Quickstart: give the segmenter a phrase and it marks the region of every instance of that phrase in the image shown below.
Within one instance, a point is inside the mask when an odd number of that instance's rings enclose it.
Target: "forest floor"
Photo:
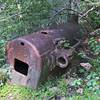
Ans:
[[[23,87],[14,85],[12,85],[9,83],[7,83],[1,87],[0,88],[0,100],[100,100],[100,92],[99,88],[100,84],[100,82],[99,80],[97,84],[96,81],[97,83],[96,77],[98,80],[98,77],[93,71],[92,74],[87,74],[92,72],[87,72],[86,69],[82,68],[80,70],[80,66],[78,66],[79,63],[81,61],[78,59],[74,59],[76,60],[73,60],[71,65],[68,68],[64,69],[56,68],[54,72],[50,75],[47,82],[39,87],[38,90],[34,90],[30,88]],[[77,65],[77,67],[75,67],[76,65]],[[90,78],[92,79],[89,79]]]

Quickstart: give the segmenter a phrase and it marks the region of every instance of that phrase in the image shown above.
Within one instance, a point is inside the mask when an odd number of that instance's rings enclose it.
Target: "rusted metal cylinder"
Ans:
[[[79,31],[79,27],[77,23],[67,23],[69,24],[61,25],[60,25],[55,28],[48,29],[39,31],[40,32],[33,33],[33,34],[21,37],[20,37],[9,42],[8,41],[7,50],[7,60],[11,67],[11,83],[22,85],[34,88],[35,90],[39,85],[40,83],[45,81],[46,80],[49,73],[57,64],[57,63],[62,66],[59,66],[63,68],[66,67],[68,64],[68,59],[67,52],[63,51],[60,52],[58,56],[57,43],[59,40],[65,38],[63,39],[73,40],[78,37],[78,36],[77,32]]]

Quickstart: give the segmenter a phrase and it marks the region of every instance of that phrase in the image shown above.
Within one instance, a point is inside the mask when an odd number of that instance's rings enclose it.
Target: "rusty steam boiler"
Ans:
[[[61,48],[60,49],[58,45],[60,40],[65,39],[71,41],[75,40],[75,39],[79,38],[79,30],[80,28],[78,24],[74,22],[73,23],[69,23],[61,25],[55,26],[57,27],[52,27],[44,30],[44,29],[26,36],[20,37],[8,42],[7,47],[7,60],[10,65],[11,71],[11,83],[29,87],[35,89],[43,82],[47,79],[49,72],[53,70],[55,67],[56,66],[63,68],[65,68],[67,67],[70,60],[70,58],[72,55],[72,50],[68,49]]]

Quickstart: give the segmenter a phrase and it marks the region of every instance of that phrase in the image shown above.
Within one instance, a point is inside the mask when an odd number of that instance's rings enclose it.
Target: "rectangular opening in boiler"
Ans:
[[[28,68],[29,68],[28,64],[17,59],[15,59],[14,68],[16,71],[22,74],[27,76],[28,72]]]

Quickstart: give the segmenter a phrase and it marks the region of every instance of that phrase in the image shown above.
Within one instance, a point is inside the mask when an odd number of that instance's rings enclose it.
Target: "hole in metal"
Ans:
[[[24,42],[19,43],[23,46],[25,45]]]
[[[46,32],[40,32],[43,34],[49,34]]]
[[[22,74],[27,76],[28,72],[29,65],[28,64],[17,59],[15,59],[14,68],[16,71]]]
[[[66,60],[62,57],[59,57],[58,60],[59,63],[66,64]]]

